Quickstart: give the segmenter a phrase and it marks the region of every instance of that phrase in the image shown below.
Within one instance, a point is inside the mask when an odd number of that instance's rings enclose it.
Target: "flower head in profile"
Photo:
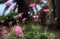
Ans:
[[[30,7],[35,7],[37,5],[33,3],[28,6]]]
[[[22,14],[24,13],[21,13],[19,14],[15,16],[14,15],[14,19],[16,19],[22,17]]]
[[[19,18],[20,16],[21,18],[23,13],[18,14]]]
[[[27,18],[23,18],[22,21],[22,22],[26,21]]]
[[[5,3],[6,8],[7,7],[13,4],[13,2],[9,1]]]
[[[48,9],[44,9],[43,12],[47,13],[47,12],[51,11]]]
[[[16,26],[15,29],[15,33],[18,37],[22,37],[23,35],[22,28],[20,26]]]

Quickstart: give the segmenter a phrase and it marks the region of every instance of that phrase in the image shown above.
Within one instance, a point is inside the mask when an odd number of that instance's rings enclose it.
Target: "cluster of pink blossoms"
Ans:
[[[23,35],[22,28],[20,26],[16,26],[15,29],[15,33],[18,37],[22,37]]]

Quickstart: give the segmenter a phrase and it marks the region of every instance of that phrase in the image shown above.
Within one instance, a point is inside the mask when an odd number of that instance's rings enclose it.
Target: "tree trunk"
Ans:
[[[56,0],[56,12],[58,20],[57,21],[57,25],[60,29],[60,0]]]
[[[56,16],[56,9],[55,0],[51,0],[51,3],[53,11],[52,10],[53,20]]]
[[[27,0],[15,0],[16,4],[17,2],[18,8],[18,14],[23,13],[22,16],[21,20],[19,21],[22,22],[22,19],[27,18],[28,20],[28,13],[29,9],[28,4],[29,6],[29,1]],[[28,2],[27,3],[27,1],[28,1]]]

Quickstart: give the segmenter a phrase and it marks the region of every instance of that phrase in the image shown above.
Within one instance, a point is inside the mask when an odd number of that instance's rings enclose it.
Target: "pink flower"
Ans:
[[[0,20],[1,24],[2,23],[6,20]]]
[[[13,17],[15,18],[13,19],[17,19],[21,17],[21,15],[17,15]]]
[[[43,12],[47,12],[46,13],[50,11],[49,9],[44,9]]]
[[[26,21],[27,18],[23,18],[22,21]]]
[[[28,6],[30,7],[35,7],[37,5],[33,3]]]
[[[9,24],[12,25],[12,23],[14,22],[10,21]]]
[[[5,26],[3,26],[2,29],[4,30],[8,27]]]
[[[6,7],[7,7],[13,4],[14,3],[9,1],[5,3]]]
[[[22,17],[22,14],[24,13],[21,13],[19,14],[15,16],[14,15],[14,19],[16,19]]]
[[[37,16],[33,16],[34,19],[37,19],[39,17]]]
[[[23,13],[18,14],[19,18],[20,16],[21,18]]]
[[[58,18],[57,17],[53,19],[55,20],[56,22]]]
[[[4,30],[3,29],[2,34],[4,37],[7,36],[7,32],[8,31]]]
[[[15,28],[15,32],[18,37],[22,37],[23,35],[22,28],[20,26],[16,26]]]
[[[17,19],[18,17],[18,15],[14,16],[14,19]]]

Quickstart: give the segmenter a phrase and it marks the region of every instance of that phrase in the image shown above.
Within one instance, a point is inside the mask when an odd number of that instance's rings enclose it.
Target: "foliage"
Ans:
[[[2,23],[6,26],[9,26],[8,22],[9,23],[11,20],[13,22],[13,26],[15,22],[16,23],[15,19],[14,18],[15,15],[17,15],[17,13],[12,12],[4,16],[0,16],[0,20],[6,20]]]
[[[16,13],[12,12],[10,13],[6,16],[7,18],[7,20],[14,20],[14,16],[18,14]]]
[[[54,34],[46,31],[42,32],[41,29],[40,25],[33,25],[33,24],[29,26],[23,25],[21,26],[24,34],[23,35],[23,36],[19,38],[20,37],[17,37],[14,33],[8,34],[8,38],[11,39],[15,38],[16,39],[49,39],[47,38],[51,39],[55,37],[53,37],[54,35]]]
[[[15,39],[15,35],[11,33],[8,33],[7,39]]]
[[[20,23],[17,24],[20,25],[22,27],[22,31],[23,31],[23,36],[19,38],[19,37],[17,37],[14,33],[11,32],[10,33],[8,33],[7,39],[52,39],[53,38],[53,34],[52,35],[50,35],[51,33],[50,32],[47,32],[47,30],[45,31],[42,30],[41,25],[40,24],[33,21],[33,19],[32,18],[30,18],[26,22],[27,25],[24,25],[22,24],[22,25]],[[9,23],[9,21],[15,21],[14,23],[17,21],[14,19],[14,16],[16,16],[17,15],[17,13],[11,12],[11,13],[5,16],[0,16],[1,17],[2,17],[1,20],[5,20],[4,24],[6,24]],[[49,14],[47,14],[49,16]],[[9,26],[7,25],[7,26]],[[49,18],[49,17],[48,17]],[[19,19],[18,19],[19,20]],[[8,22],[7,21],[8,21]],[[55,22],[54,22],[55,23]],[[16,25],[16,24],[15,24]],[[43,32],[42,31],[43,31]]]
[[[6,16],[0,16],[0,20],[6,20]]]

